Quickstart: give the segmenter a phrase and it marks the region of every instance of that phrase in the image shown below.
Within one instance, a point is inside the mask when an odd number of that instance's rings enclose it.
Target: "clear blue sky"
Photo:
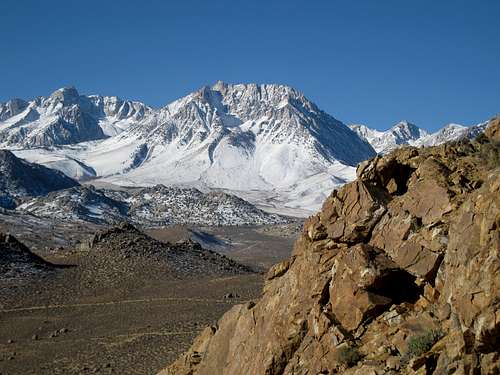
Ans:
[[[49,94],[57,88],[74,84],[81,93],[111,95],[143,101],[155,108],[219,79],[229,82],[283,83],[296,87],[323,109],[344,122],[357,122],[383,130],[403,118],[431,131],[449,122],[474,124],[500,112],[500,0],[419,0],[271,1],[207,1],[146,1],[48,1],[1,0],[0,5],[0,102],[13,97],[29,98]]]

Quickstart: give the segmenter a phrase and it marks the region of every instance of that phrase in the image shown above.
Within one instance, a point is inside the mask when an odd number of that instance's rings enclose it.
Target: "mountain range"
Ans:
[[[431,135],[407,122],[401,122],[386,132],[380,132],[361,125],[348,126],[321,110],[300,92],[288,86],[273,84],[228,84],[220,81],[212,86],[206,86],[159,109],[154,109],[140,102],[123,100],[116,97],[80,95],[75,88],[61,88],[48,97],[40,97],[28,102],[18,98],[0,105],[0,147],[9,149],[21,158],[56,169],[80,181],[91,180],[96,184],[100,183],[134,187],[154,186],[158,184],[197,188],[202,191],[223,190],[237,195],[266,209],[305,214],[317,209],[331,190],[354,179],[356,165],[360,162],[404,144],[416,145],[434,144],[474,132],[457,124]]]
[[[424,146],[435,146],[446,142],[465,138],[470,139],[474,138],[486,129],[487,121],[470,127],[457,124],[450,124],[433,133],[429,133],[413,124],[407,121],[402,121],[385,131],[379,131],[366,126],[357,124],[348,126],[363,139],[367,141],[374,149],[378,154],[385,154],[401,146],[408,145],[417,147]]]

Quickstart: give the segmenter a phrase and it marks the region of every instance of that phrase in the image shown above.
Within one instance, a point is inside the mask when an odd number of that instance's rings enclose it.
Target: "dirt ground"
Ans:
[[[135,275],[121,285],[110,287],[103,285],[82,285],[77,282],[84,261],[80,265],[79,253],[61,250],[57,253],[37,253],[53,263],[77,266],[58,269],[54,275],[26,282],[0,282],[0,374],[154,374],[172,361],[187,348],[201,329],[216,322],[220,316],[234,304],[258,298],[261,293],[263,274],[272,264],[289,257],[295,237],[294,233],[284,233],[279,228],[275,231],[249,227],[219,228],[197,228],[175,227],[148,231],[150,235],[160,240],[174,242],[188,237],[197,238],[207,246],[254,268],[257,273],[232,276],[190,277],[179,279]]]

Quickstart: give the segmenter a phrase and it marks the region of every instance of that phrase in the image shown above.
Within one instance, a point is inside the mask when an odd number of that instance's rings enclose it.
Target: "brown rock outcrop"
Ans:
[[[358,180],[331,194],[321,212],[307,220],[290,260],[274,266],[269,272],[262,297],[255,303],[236,306],[223,316],[216,326],[205,329],[189,350],[165,370],[162,374],[384,374],[498,374],[500,370],[500,269],[499,246],[500,208],[499,121],[493,120],[485,135],[474,141],[465,141],[429,148],[404,148],[361,164],[358,168]]]

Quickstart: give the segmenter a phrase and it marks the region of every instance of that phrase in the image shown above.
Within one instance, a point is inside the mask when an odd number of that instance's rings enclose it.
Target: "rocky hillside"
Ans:
[[[167,224],[192,224],[213,226],[228,225],[264,225],[285,223],[289,220],[282,216],[265,212],[246,201],[234,195],[221,192],[212,192],[204,193],[194,188],[167,187],[162,185],[143,189],[129,196],[126,200],[130,206],[129,213],[134,222],[155,226]]]
[[[117,226],[96,233],[87,244],[82,245],[82,250],[87,253],[84,262],[92,266],[83,268],[82,279],[92,282],[116,283],[129,278],[132,274],[146,272],[150,275],[161,273],[162,277],[169,276],[173,278],[188,277],[194,277],[202,275],[230,275],[253,272],[249,268],[213,251],[203,249],[198,243],[191,241],[186,241],[173,244],[161,242],[148,236],[130,224],[124,223]]]
[[[5,279],[22,278],[47,273],[54,269],[55,267],[30,251],[25,245],[20,242],[13,236],[8,234],[0,233],[0,280]]]
[[[500,119],[494,119],[484,135],[473,141],[463,141],[424,149],[404,148],[361,164],[357,171],[357,180],[332,193],[319,213],[308,220],[289,260],[274,266],[268,273],[263,295],[259,301],[236,306],[223,316],[217,325],[205,329],[188,351],[162,373],[169,374],[406,374],[498,374],[500,370],[500,317],[500,262],[499,258],[500,192]]]
[[[28,213],[37,217],[56,218],[77,222],[88,222],[98,224],[114,224],[124,221],[128,221],[138,225],[151,227],[175,224],[190,224],[214,226],[225,225],[259,225],[287,223],[289,219],[282,216],[265,212],[244,200],[232,195],[220,192],[213,192],[205,193],[193,188],[166,187],[161,184],[153,187],[141,189],[133,192],[98,189],[91,186],[81,186],[51,193],[47,196],[34,198],[26,201],[17,207],[17,213]]]
[[[0,150],[0,207],[11,208],[15,208],[17,198],[24,197],[28,197],[44,195],[52,191],[64,189],[80,185],[77,182],[58,171],[48,168],[44,166],[28,162],[15,156],[12,152],[5,150]]]

